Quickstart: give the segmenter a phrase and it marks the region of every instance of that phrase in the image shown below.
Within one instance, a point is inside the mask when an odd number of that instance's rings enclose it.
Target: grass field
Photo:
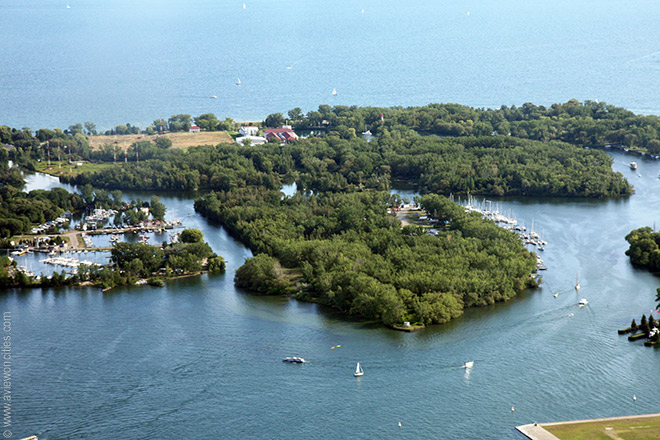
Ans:
[[[222,143],[229,143],[233,142],[232,138],[225,131],[211,132],[190,133],[186,132],[168,133],[159,136],[172,140],[172,148],[187,148],[192,146],[207,145],[216,145]],[[121,148],[127,147],[137,141],[153,141],[157,138],[154,134],[152,136],[142,134],[138,135],[115,135],[108,136],[104,135],[98,136],[90,136],[89,139],[90,146],[94,149],[98,149],[105,144],[112,144],[116,141]]]
[[[648,415],[646,416],[624,417],[620,418],[602,419],[593,421],[563,422],[559,424],[540,424],[543,428],[562,440],[653,440],[660,439],[660,415]]]
[[[37,164],[36,170],[48,174],[55,176],[66,175],[70,174],[75,176],[84,172],[91,172],[114,166],[120,166],[124,163],[119,161],[117,165],[111,163],[91,163],[85,162],[81,165],[72,164],[70,167],[66,161],[62,161],[61,168],[59,166],[59,162],[55,161],[51,161],[51,165],[49,168],[47,162],[43,161]]]

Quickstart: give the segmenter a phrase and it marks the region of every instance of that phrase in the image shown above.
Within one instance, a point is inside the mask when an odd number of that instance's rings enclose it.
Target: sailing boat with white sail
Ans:
[[[578,291],[580,290],[581,286],[580,282],[579,281],[579,277],[577,273],[576,274],[576,279],[575,290]]]
[[[361,366],[359,362],[357,362],[356,370],[355,371],[353,375],[355,376],[353,377],[359,377],[364,375],[364,373]]]

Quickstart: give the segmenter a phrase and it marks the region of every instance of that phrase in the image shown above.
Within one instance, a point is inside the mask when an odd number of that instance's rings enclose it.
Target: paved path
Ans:
[[[410,222],[408,218],[409,214],[412,210],[413,209],[408,208],[404,208],[396,211],[396,216],[401,222],[402,226],[405,226],[410,224]]]
[[[516,429],[526,436],[532,440],[560,440],[560,439],[544,429],[540,425],[534,424],[525,425],[517,426]]]
[[[660,417],[660,413],[656,414],[648,414],[638,415],[591,419],[557,422],[538,424],[532,424],[517,426],[516,429],[532,440],[561,440],[544,429],[543,426],[552,426],[570,424],[574,424],[594,422],[613,421],[653,418],[654,419]],[[606,434],[612,438],[616,438],[616,434],[610,434]]]

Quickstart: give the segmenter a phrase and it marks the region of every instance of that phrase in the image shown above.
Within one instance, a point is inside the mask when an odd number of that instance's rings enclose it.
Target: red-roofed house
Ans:
[[[196,125],[192,125],[189,130],[190,133],[199,133],[201,131],[200,127]]]
[[[272,138],[276,138],[282,142],[285,143],[299,139],[294,131],[290,128],[276,128],[274,129],[264,129],[264,135],[268,141]]]

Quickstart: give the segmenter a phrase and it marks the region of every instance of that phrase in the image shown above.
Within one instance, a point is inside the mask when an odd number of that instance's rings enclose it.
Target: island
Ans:
[[[387,108],[322,105],[304,115],[299,108],[269,115],[264,121],[242,124],[207,113],[194,118],[184,114],[158,120],[143,130],[129,124],[117,126],[99,136],[93,123],[75,124],[66,129],[19,130],[0,127],[3,157],[25,168],[57,175],[61,181],[107,194],[124,190],[200,192],[194,208],[212,221],[218,222],[255,253],[236,273],[236,285],[252,292],[293,296],[297,299],[319,303],[405,331],[444,322],[461,315],[464,309],[507,300],[538,283],[539,259],[514,232],[453,201],[454,195],[590,198],[625,197],[633,193],[633,186],[619,173],[612,171],[612,159],[601,149],[619,147],[642,154],[654,154],[659,143],[657,130],[636,131],[635,124],[658,125],[657,118],[635,115],[623,109],[601,103],[572,101],[547,107],[526,103],[521,108],[479,109],[453,104],[431,104],[425,107]],[[126,248],[112,258],[121,275],[108,271],[101,282],[107,287],[158,273],[175,274],[167,268],[192,263],[179,249]],[[400,186],[414,188],[419,195],[412,205],[426,221],[406,224],[397,215],[403,202],[391,189]],[[232,143],[232,139],[263,134],[264,143]],[[191,145],[191,138],[202,133],[212,145]],[[299,191],[287,197],[279,189],[294,182]],[[197,259],[214,258],[198,246],[193,253]]]

